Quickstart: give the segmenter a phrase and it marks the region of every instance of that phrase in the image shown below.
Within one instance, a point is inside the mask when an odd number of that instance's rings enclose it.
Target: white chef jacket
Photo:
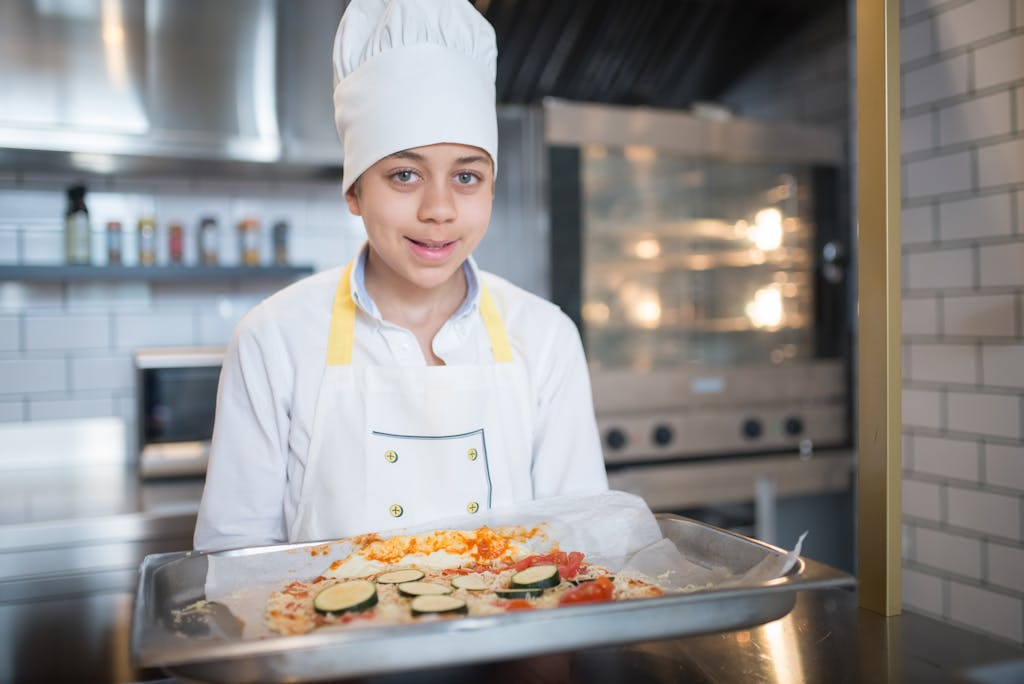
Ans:
[[[321,379],[326,367],[328,333],[334,296],[343,266],[307,277],[259,303],[238,324],[227,349],[218,391],[216,419],[207,476],[194,539],[196,549],[228,548],[284,542],[297,510]],[[534,499],[608,489],[594,413],[589,378],[579,335],[572,321],[554,305],[494,275],[479,270],[471,258],[464,263],[468,286],[466,301],[440,329],[432,342],[433,352],[448,365],[493,363],[490,341],[479,312],[480,278],[485,281],[504,321],[513,353],[524,362],[534,400],[531,475]],[[353,298],[357,307],[352,363],[359,364],[423,366],[427,363],[413,332],[384,320],[364,288],[365,246],[353,269]]]

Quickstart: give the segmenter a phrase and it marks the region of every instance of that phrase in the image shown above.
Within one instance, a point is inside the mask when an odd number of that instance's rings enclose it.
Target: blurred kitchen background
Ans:
[[[147,553],[190,548],[220,352],[239,318],[259,300],[301,276],[350,260],[365,237],[339,192],[343,153],[332,124],[330,47],[344,0],[6,0],[0,13],[0,629],[16,637],[0,643],[0,681],[42,679],[63,665],[17,657],[39,638],[68,642],[67,667],[88,668],[120,682],[139,677],[127,661],[127,618],[138,560]],[[854,453],[855,399],[854,34],[852,2],[799,0],[599,2],[475,0],[497,33],[500,163],[492,227],[476,255],[479,265],[561,305],[579,324],[587,349],[611,485],[643,495],[655,510],[683,513],[788,547],[807,529],[804,554],[850,571],[855,568]],[[904,204],[904,600],[912,609],[1019,643],[1024,637],[1024,0],[907,0],[902,9]],[[83,186],[88,229],[68,244],[69,187]]]

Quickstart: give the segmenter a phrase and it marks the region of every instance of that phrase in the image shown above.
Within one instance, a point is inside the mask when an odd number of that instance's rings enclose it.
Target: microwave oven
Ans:
[[[137,403],[137,438],[139,473],[144,478],[205,475],[214,423],[217,391],[224,352],[223,348],[201,347],[138,349],[133,353]]]

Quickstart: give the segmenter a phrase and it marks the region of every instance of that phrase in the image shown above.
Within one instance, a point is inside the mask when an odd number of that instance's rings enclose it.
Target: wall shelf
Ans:
[[[212,282],[266,280],[293,280],[313,273],[313,266],[102,266],[80,265],[0,265],[0,281],[41,282],[126,282],[133,281],[156,282]]]

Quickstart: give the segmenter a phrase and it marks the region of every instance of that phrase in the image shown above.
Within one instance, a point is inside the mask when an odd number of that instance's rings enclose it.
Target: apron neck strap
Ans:
[[[351,366],[354,341],[356,306],[351,291],[351,275],[355,262],[354,260],[346,266],[339,283],[333,301],[327,352],[327,366]],[[481,316],[488,335],[493,356],[496,363],[511,363],[513,359],[511,348],[504,323],[500,313],[485,283],[481,279],[480,284],[481,290],[479,306]]]

